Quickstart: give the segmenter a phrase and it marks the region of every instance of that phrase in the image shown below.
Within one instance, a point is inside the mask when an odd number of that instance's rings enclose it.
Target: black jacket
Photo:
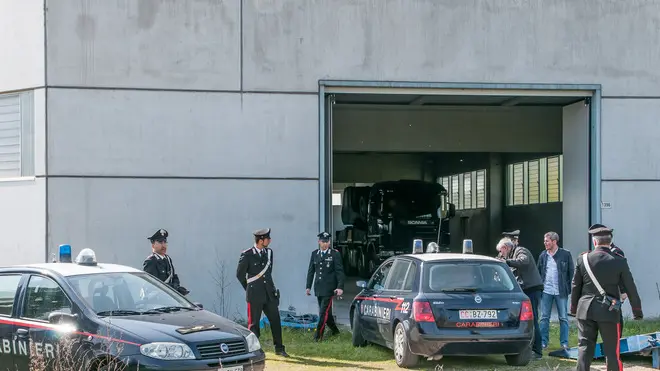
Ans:
[[[562,297],[568,297],[571,291],[571,285],[574,274],[575,265],[571,253],[563,248],[559,248],[553,257],[557,265],[558,275],[559,295]],[[546,249],[539,255],[538,270],[541,277],[541,281],[545,284],[546,274],[546,270],[548,259],[551,258]]]
[[[266,247],[262,249],[262,254],[260,254],[255,246],[242,252],[240,256],[236,274],[239,282],[246,291],[246,302],[259,303],[269,300],[278,300],[278,294],[272,278],[273,260],[273,254],[272,249]],[[249,279],[256,276],[262,272],[267,265],[268,267],[264,274],[252,282],[248,282]],[[270,265],[268,265],[269,259],[270,255]]]
[[[570,312],[580,319],[590,319],[595,321],[612,322],[619,322],[621,314],[617,311],[609,311],[607,307],[601,303],[602,297],[589,275],[583,264],[583,256],[587,253],[589,264],[594,275],[607,295],[619,299],[619,286],[625,287],[632,309],[635,318],[642,318],[643,314],[641,306],[641,301],[631,272],[625,258],[615,254],[608,248],[598,247],[592,251],[581,254],[577,259],[575,273],[572,284],[572,288]]]
[[[308,269],[306,287],[307,289],[311,289],[313,280],[315,296],[333,296],[335,288],[343,290],[344,286],[344,274],[341,255],[338,251],[328,247],[324,256],[319,248],[312,252]],[[315,273],[317,279],[314,281]]]
[[[524,291],[535,291],[543,289],[543,282],[540,275],[534,258],[529,250],[521,246],[516,246],[511,251],[505,261],[511,269],[519,284]]]
[[[168,254],[162,256],[152,253],[143,261],[143,270],[167,284],[184,295],[188,294],[188,290],[181,286],[179,278],[174,269],[172,261]]]

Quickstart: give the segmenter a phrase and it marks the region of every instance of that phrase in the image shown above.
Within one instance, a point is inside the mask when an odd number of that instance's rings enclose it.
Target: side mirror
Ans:
[[[456,211],[455,204],[451,203],[449,203],[449,217],[451,218],[455,216],[456,215]]]
[[[62,323],[75,324],[77,321],[78,316],[77,314],[73,314],[61,312],[53,312],[49,314],[48,318],[48,322],[52,324],[64,324]]]
[[[202,303],[194,302],[193,304],[198,307],[198,308],[203,309],[204,307]]]
[[[365,281],[358,281],[357,280],[356,285],[361,288],[366,288],[367,286],[367,282]]]

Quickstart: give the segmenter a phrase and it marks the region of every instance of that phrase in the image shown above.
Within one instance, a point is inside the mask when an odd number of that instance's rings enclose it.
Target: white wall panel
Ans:
[[[603,99],[602,104],[602,158],[601,162],[603,179],[633,180],[638,179],[660,179],[660,149],[657,145],[660,141],[660,134],[658,118],[660,114],[660,99]]]
[[[100,90],[51,89],[48,94],[49,106],[48,118],[49,128],[48,146],[49,174],[56,175],[166,176],[213,177],[318,177],[318,98],[314,96],[282,94],[249,94]]]
[[[41,263],[45,262],[46,220],[46,200],[45,179],[26,179],[18,181],[12,181],[0,180],[0,244],[3,257],[0,264],[4,266],[18,264]]]
[[[169,250],[183,285],[191,290],[190,297],[211,309],[218,292],[214,279],[219,261],[226,263],[228,288],[232,300],[231,313],[237,312],[245,318],[245,296],[235,274],[240,253],[253,245],[252,231],[267,227],[272,228],[274,259],[274,279],[282,295],[281,308],[293,305],[301,312],[316,311],[316,300],[304,295],[304,285],[310,253],[317,247],[318,221],[318,182],[312,181],[198,180],[104,179],[78,179],[56,178],[49,181],[50,248],[54,251],[59,244],[68,243],[72,245],[74,256],[84,248],[92,248],[100,261],[124,264],[141,269],[144,258],[150,254],[151,248],[147,237],[160,228],[169,230]]]
[[[403,106],[386,107],[382,106],[346,106],[336,105],[333,118],[333,147],[335,151],[422,152],[562,152],[562,114],[561,107],[538,108],[534,107],[427,107],[418,108]]]
[[[1,0],[0,5],[0,57],[0,92],[38,87],[45,85],[44,76],[45,69],[44,58],[45,51],[44,36],[44,0]]]
[[[659,183],[655,181],[643,182],[613,181],[603,181],[602,186],[602,201],[611,202],[612,208],[602,210],[602,219],[604,224],[614,229],[614,243],[623,249],[632,272],[639,292],[642,299],[642,306],[645,317],[657,317],[660,313],[660,294],[658,287],[660,280],[654,276],[658,266],[657,232],[658,228],[657,217],[660,212],[660,194],[658,193]],[[629,302],[623,305],[625,315],[631,315]]]
[[[593,0],[522,1],[390,0],[307,0],[248,0],[244,6],[244,37],[244,72],[246,89],[316,91],[318,79],[480,82],[603,83],[604,95],[660,95],[659,48],[649,47],[660,42],[657,25],[660,3],[649,1],[626,2]]]
[[[160,0],[48,0],[48,85],[99,86],[210,90],[237,90],[240,86],[240,0],[198,0],[194,1]]]

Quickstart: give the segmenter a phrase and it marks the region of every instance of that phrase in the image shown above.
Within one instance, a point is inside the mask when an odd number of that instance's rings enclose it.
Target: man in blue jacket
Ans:
[[[557,233],[551,231],[544,234],[544,243],[545,249],[539,256],[537,266],[543,282],[544,286],[541,302],[541,313],[539,326],[541,333],[543,348],[546,348],[549,342],[549,322],[552,310],[553,303],[555,304],[560,322],[560,343],[564,350],[568,348],[569,329],[568,314],[568,300],[570,293],[575,267],[571,253],[558,245],[559,237]]]

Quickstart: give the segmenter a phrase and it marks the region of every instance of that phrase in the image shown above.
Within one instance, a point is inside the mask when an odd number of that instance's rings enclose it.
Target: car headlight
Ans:
[[[246,338],[247,346],[248,348],[248,352],[253,352],[257,351],[261,349],[261,346],[259,341],[257,337],[254,333],[250,332],[250,333]]]
[[[164,360],[178,360],[195,359],[195,356],[190,347],[182,343],[158,342],[145,344],[140,346],[140,352],[144,355],[152,358]]]

